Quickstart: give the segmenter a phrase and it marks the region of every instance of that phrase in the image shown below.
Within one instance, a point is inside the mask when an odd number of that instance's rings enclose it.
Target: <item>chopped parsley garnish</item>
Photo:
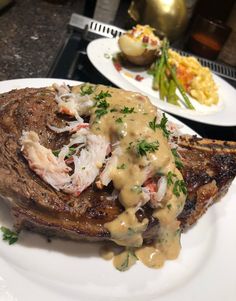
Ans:
[[[182,180],[177,180],[174,184],[173,192],[175,196],[179,197],[181,192],[186,195],[187,193],[187,188],[185,182]]]
[[[104,109],[97,109],[96,111],[95,109],[96,117],[99,119],[104,115],[108,113],[108,110]]]
[[[76,148],[74,147],[69,147],[69,152],[66,156],[65,158],[67,159],[72,156],[72,155],[76,150]]]
[[[134,264],[137,259],[136,255],[132,252],[130,250],[127,254],[126,258],[125,259],[121,264],[122,265],[115,267],[120,271],[126,271],[129,267],[129,266]]]
[[[172,204],[169,203],[168,205],[167,203],[167,207],[170,211],[172,207]]]
[[[174,183],[173,178],[177,176],[176,175],[170,171],[169,171],[167,175],[167,185],[169,186]]]
[[[163,116],[159,125],[159,126],[162,130],[165,137],[168,138],[169,138],[170,133],[171,132],[167,130],[166,125],[168,121],[167,117],[166,116],[164,112],[163,115]]]
[[[52,152],[54,156],[58,157],[59,154],[61,150],[53,150]]]
[[[175,232],[175,236],[180,235],[181,231],[181,229],[177,229]]]
[[[174,184],[173,190],[173,194],[178,197],[179,197],[181,192],[186,195],[187,193],[187,188],[185,183],[184,180],[178,180],[174,181],[174,178],[177,178],[176,174],[175,174],[170,171],[169,171],[167,175],[167,185],[169,186],[173,184]]]
[[[71,158],[71,155],[75,152],[76,148],[73,147],[69,147],[69,151],[67,155],[65,157],[67,160],[70,156]],[[55,155],[54,156],[58,157],[59,154],[61,150],[54,150],[51,152]]]
[[[157,127],[158,129],[158,124],[156,123],[157,117],[155,116],[153,120],[149,122],[149,127],[154,131],[156,131]]]
[[[117,166],[117,169],[125,169],[126,168],[126,164],[124,163],[119,166]]]
[[[95,110],[96,117],[99,119],[104,115],[108,113],[108,110],[107,110],[110,105],[106,100],[105,98],[110,96],[112,95],[107,92],[109,91],[105,92],[101,91],[98,95],[95,96],[95,98],[97,101],[97,103],[95,105],[98,109]]]
[[[117,124],[118,123],[123,123],[123,119],[121,118],[119,118],[115,120]]]
[[[166,125],[168,121],[168,120],[164,112],[163,115],[163,116],[161,120],[160,124],[158,124],[156,123],[157,117],[156,118],[155,116],[153,120],[149,122],[149,126],[154,132],[158,128],[162,129],[163,133],[163,135],[167,138],[169,138],[170,133],[169,129],[168,131]]]
[[[178,169],[181,169],[183,166],[183,164],[181,160],[180,161],[180,157],[178,153],[176,148],[172,148],[174,149],[171,149],[173,155],[175,159],[175,164]]]
[[[2,231],[3,235],[3,240],[8,241],[9,245],[11,245],[15,243],[18,239],[18,234],[5,227],[1,226],[0,230]]]
[[[108,97],[111,97],[111,95],[107,90],[106,92],[100,91],[101,92],[94,97],[95,100],[99,100],[104,99]]]
[[[139,185],[135,185],[131,188],[131,192],[132,191],[138,194],[142,193],[142,187]]]
[[[110,104],[104,99],[100,100],[99,100],[96,105],[96,107],[106,109],[108,108]]]
[[[148,151],[150,153],[157,151],[155,150],[158,150],[159,146],[159,142],[158,141],[150,142],[145,141],[147,140],[142,140],[137,143],[136,148],[137,153],[139,156],[143,156],[147,155]]]
[[[118,110],[114,108],[113,108],[109,111],[112,112],[117,112]]]
[[[94,86],[88,85],[85,85],[81,86],[80,90],[81,90],[80,94],[81,96],[88,95],[92,94],[94,92],[95,88]]]
[[[128,114],[135,113],[134,108],[135,107],[130,108],[125,106],[124,108],[119,111],[124,114]]]

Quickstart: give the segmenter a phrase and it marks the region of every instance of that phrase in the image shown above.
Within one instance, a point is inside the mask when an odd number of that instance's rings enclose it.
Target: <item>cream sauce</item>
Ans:
[[[157,115],[157,110],[150,102],[148,98],[136,93],[110,88],[103,86],[96,86],[91,98],[97,95],[102,91],[104,92],[108,91],[111,95],[104,98],[108,104],[105,114],[98,118],[96,104],[91,110],[91,116],[90,120],[91,130],[96,134],[103,135],[113,144],[118,144],[121,150],[118,160],[117,168],[112,171],[110,175],[114,186],[119,192],[119,200],[126,210],[111,222],[105,224],[111,235],[113,241],[122,246],[136,248],[134,251],[137,257],[147,266],[157,268],[161,267],[166,259],[173,259],[177,257],[180,249],[179,228],[179,223],[176,218],[182,210],[185,202],[185,195],[181,190],[178,197],[173,192],[175,181],[182,181],[183,179],[181,174],[175,165],[175,161],[173,156],[167,139],[160,128],[152,129],[149,124]],[[153,210],[153,216],[159,220],[160,224],[160,229],[156,239],[151,246],[143,246],[143,240],[142,236],[148,225],[148,220],[138,221],[136,214],[137,210],[143,206],[148,200],[142,188],[146,180],[151,178],[158,174],[168,175],[168,171],[174,174],[172,183],[168,185],[167,190],[161,202],[160,208]],[[125,270],[130,265],[135,264],[134,255],[130,256],[131,252],[127,250],[119,254],[114,256],[113,263],[119,269],[125,265]],[[143,141],[154,146],[151,150],[147,150],[143,153],[139,146]]]
[[[135,255],[130,250],[126,250],[117,255],[113,257],[113,265],[120,271],[125,271],[129,269],[132,265],[134,265],[137,259]]]
[[[115,254],[114,250],[110,247],[105,245],[106,246],[101,247],[100,251],[100,255],[103,259],[107,260],[111,260],[115,255]]]

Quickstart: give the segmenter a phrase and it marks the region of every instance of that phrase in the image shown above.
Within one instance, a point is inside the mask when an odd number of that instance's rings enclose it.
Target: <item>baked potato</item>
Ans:
[[[137,26],[123,34],[119,39],[118,42],[120,49],[124,57],[131,63],[139,66],[143,66],[150,65],[155,59],[160,49],[160,41],[158,37],[154,35],[153,30],[150,26],[146,25],[142,26],[143,25],[137,25]]]

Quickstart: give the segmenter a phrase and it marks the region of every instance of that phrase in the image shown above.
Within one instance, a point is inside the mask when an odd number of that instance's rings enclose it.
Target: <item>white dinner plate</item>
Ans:
[[[219,76],[213,74],[213,78],[218,87],[219,97],[219,103],[210,107],[200,104],[194,99],[190,97],[191,101],[195,108],[195,110],[190,110],[183,107],[179,107],[160,100],[159,96],[159,92],[152,90],[152,76],[147,73],[147,69],[138,67],[128,68],[122,67],[122,71],[117,71],[113,63],[112,59],[120,50],[116,39],[101,38],[90,42],[87,48],[87,54],[90,60],[95,67],[100,72],[109,80],[117,86],[124,89],[137,92],[147,95],[153,103],[161,109],[167,112],[195,121],[208,124],[222,126],[236,126],[236,90]],[[138,81],[134,78],[138,75],[143,77],[143,81]]]
[[[75,242],[59,239],[53,239],[51,243],[47,242],[45,237],[23,230],[18,242],[10,246],[0,238],[0,301],[40,301],[44,300],[57,301],[170,301],[197,301],[201,300],[228,301],[236,300],[235,272],[236,268],[236,237],[235,233],[236,223],[236,205],[235,201],[236,187],[236,182],[234,181],[227,194],[204,215],[194,227],[182,236],[182,248],[179,258],[173,261],[168,261],[162,269],[157,270],[147,268],[139,262],[126,272],[120,272],[114,269],[111,263],[106,261],[99,257],[98,252],[99,247],[97,243],[89,243]],[[55,82],[60,83],[65,82],[71,85],[79,84],[73,81],[50,79],[20,79],[0,82],[0,92],[5,92],[15,88],[30,87],[41,87],[50,85]],[[12,221],[10,217],[8,208],[0,202],[0,224],[12,228]],[[182,132],[194,134],[192,130],[182,124]],[[180,124],[180,122],[168,116],[170,120]]]

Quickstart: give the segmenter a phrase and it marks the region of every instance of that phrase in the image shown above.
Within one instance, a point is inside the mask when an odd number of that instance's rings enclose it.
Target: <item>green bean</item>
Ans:
[[[163,67],[160,74],[160,87],[159,91],[161,100],[164,100],[168,93],[168,82],[166,76],[166,69],[164,65]]]
[[[165,60],[164,59],[163,53],[160,59],[161,60],[157,60],[155,66],[155,70],[153,80],[153,89],[155,90],[159,90],[160,82],[160,74],[162,71],[164,64]]]
[[[167,46],[167,41],[165,38],[162,43],[162,51],[160,59],[159,58],[156,62],[156,69],[154,74],[153,83],[153,89],[155,90],[159,90],[160,83],[162,74],[163,74],[163,69],[165,65],[165,57],[164,55],[165,49]]]
[[[192,105],[181,84],[177,79],[177,78],[170,65],[169,64],[167,65],[169,70],[170,70],[171,75],[174,81],[182,96],[184,100],[187,107],[188,108],[192,110],[195,110],[194,106]]]
[[[172,104],[180,106],[179,105],[178,100],[178,96],[176,94],[176,85],[175,83],[171,78],[168,91],[167,99],[167,103],[168,102]]]
[[[176,88],[179,90],[188,109],[194,109],[194,107],[191,103],[183,88],[182,84],[178,80],[174,70],[168,61],[168,50],[169,44],[168,40],[164,37],[162,44],[162,50],[161,57],[156,61],[152,71],[153,77],[153,86],[152,86],[154,90],[159,90],[160,95],[160,99],[164,100],[166,98],[167,102],[177,105],[179,105],[178,100],[179,99],[175,92]],[[169,71],[171,79],[167,78],[166,71]]]
[[[193,105],[192,105],[181,84],[178,80],[173,69],[170,65],[168,61],[168,54],[165,48],[163,48],[163,52],[165,59],[165,63],[170,73],[172,78],[180,92],[184,100],[187,107],[188,108],[193,110],[195,109]]]

